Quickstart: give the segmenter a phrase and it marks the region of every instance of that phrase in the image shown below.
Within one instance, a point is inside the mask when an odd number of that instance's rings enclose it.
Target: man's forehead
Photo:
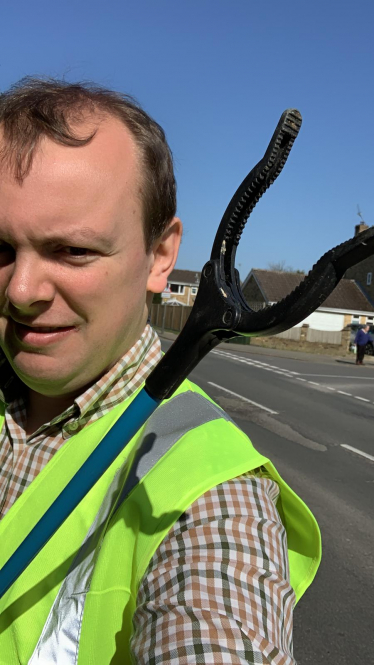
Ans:
[[[68,146],[57,142],[45,135],[41,136],[34,153],[30,172],[26,177],[24,182],[37,179],[51,180],[57,176],[66,179],[69,175],[73,178],[80,175],[103,180],[117,178],[131,180],[138,177],[139,165],[139,151],[134,138],[130,131],[122,121],[114,117],[100,114],[87,117],[83,122],[73,124],[70,128],[77,137],[81,139],[92,137],[85,145],[77,146]],[[12,158],[8,145],[4,138],[4,133],[0,124],[0,155],[4,150],[9,157],[1,167],[2,177],[13,179]]]
[[[103,221],[115,210],[127,212],[130,206],[133,214],[141,214],[140,187],[138,172],[139,161],[135,142],[129,131],[120,120],[113,118],[100,119],[94,128],[92,123],[80,126],[80,135],[88,135],[96,128],[96,133],[91,142],[82,147],[73,147],[61,145],[45,137],[36,152],[34,161],[30,172],[21,184],[16,181],[9,168],[3,167],[0,182],[0,220],[23,221],[32,226],[34,218],[46,225],[61,227],[60,221],[72,226],[87,226],[91,218]]]
[[[138,170],[138,151],[133,137],[121,121],[114,118],[105,118],[93,127],[92,123],[79,128],[81,136],[87,136],[96,128],[96,134],[90,143],[82,147],[71,147],[58,144],[44,137],[36,152],[32,168],[20,185],[8,168],[0,179],[0,237],[2,241],[21,245],[25,242],[42,247],[51,243],[92,247],[94,242],[104,250],[112,251],[114,242],[131,242],[137,235],[134,224],[143,235],[141,186]]]

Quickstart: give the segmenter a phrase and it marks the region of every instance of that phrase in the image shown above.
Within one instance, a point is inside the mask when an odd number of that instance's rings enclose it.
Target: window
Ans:
[[[197,293],[197,287],[191,287],[191,293],[192,295],[196,295]]]
[[[172,294],[173,293],[183,295],[184,293],[184,286],[179,284],[170,284],[170,289]]]
[[[367,279],[366,283],[367,285],[371,285],[372,281],[372,272],[368,272],[367,275]]]
[[[352,315],[352,325],[359,325],[359,315]]]

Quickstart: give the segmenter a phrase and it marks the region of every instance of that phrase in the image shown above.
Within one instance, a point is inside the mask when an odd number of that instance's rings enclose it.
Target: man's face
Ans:
[[[45,137],[36,153],[31,171],[20,187],[9,172],[1,173],[0,190],[0,345],[17,374],[29,388],[44,395],[72,395],[104,374],[138,339],[145,325],[147,316],[146,295],[155,261],[153,252],[146,254],[142,223],[141,182],[137,149],[129,131],[116,118],[101,121],[95,138],[86,147],[74,148],[58,145]],[[46,326],[66,329],[51,334],[39,329]],[[79,128],[83,136],[92,131],[92,125]],[[24,328],[22,323],[38,328]]]

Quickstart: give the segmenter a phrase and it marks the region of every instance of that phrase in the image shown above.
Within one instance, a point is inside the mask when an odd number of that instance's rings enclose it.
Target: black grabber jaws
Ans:
[[[241,290],[239,274],[235,267],[235,255],[246,221],[260,198],[281,172],[300,129],[302,120],[299,111],[290,108],[282,114],[264,156],[243,181],[232,198],[223,216],[214,241],[210,259],[203,268],[198,292],[193,308],[185,326],[172,346],[146,380],[145,388],[150,395],[159,399],[169,398],[184,379],[207,353],[222,341],[241,335],[249,336],[272,335],[287,330],[307,317],[322,303],[333,290],[348,268],[374,253],[374,226],[364,232],[327,252],[317,263],[296,289],[281,301],[260,311],[253,311],[246,302]]]

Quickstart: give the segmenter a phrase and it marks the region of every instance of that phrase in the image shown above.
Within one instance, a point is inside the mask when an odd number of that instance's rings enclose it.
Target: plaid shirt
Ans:
[[[199,498],[175,524],[154,555],[139,588],[131,647],[135,662],[144,665],[213,663],[220,664],[295,665],[292,653],[292,614],[294,594],[289,582],[286,534],[276,509],[279,490],[275,482],[259,470],[217,486]],[[27,437],[25,432],[26,414],[24,387],[13,373],[4,358],[0,365],[2,397],[7,404],[5,425],[0,435],[0,515],[4,514],[68,438],[85,426],[105,414],[139,387],[161,356],[160,342],[155,332],[147,325],[140,339],[104,376],[74,401],[71,407]]]

